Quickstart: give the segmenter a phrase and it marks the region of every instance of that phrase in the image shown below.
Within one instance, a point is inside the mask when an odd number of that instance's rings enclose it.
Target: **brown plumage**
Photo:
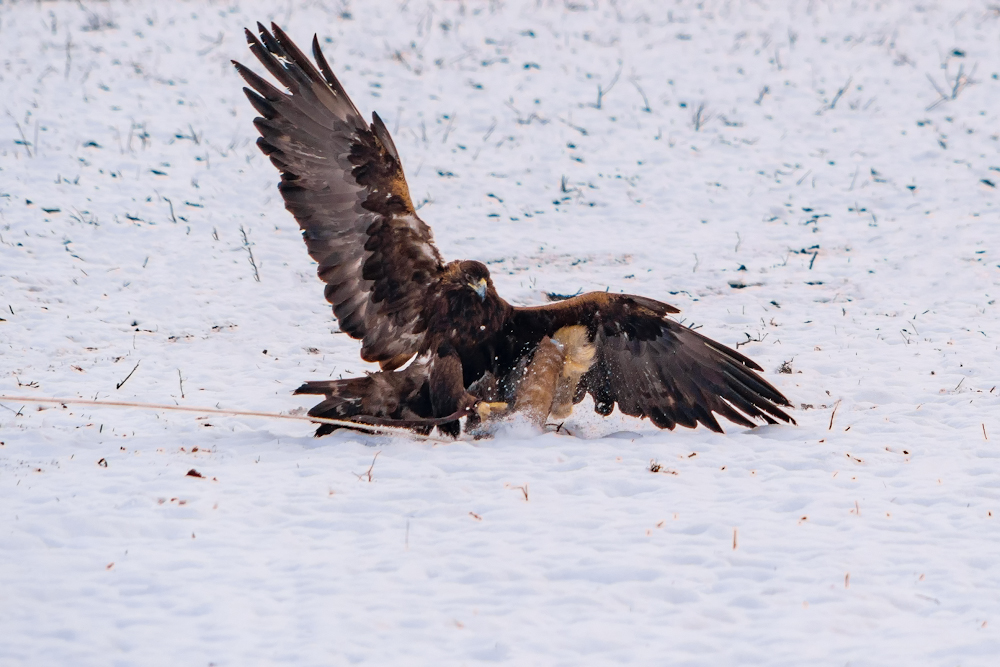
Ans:
[[[314,36],[312,47],[315,66],[274,23],[270,33],[258,23],[259,39],[247,30],[249,49],[286,90],[280,90],[239,63],[233,63],[250,87],[243,90],[260,116],[253,121],[261,136],[256,143],[281,173],[279,188],[288,209],[300,225],[310,256],[319,263],[318,273],[342,330],[362,342],[361,358],[380,364],[382,371],[361,378],[304,384],[297,393],[325,394],[326,399],[311,410],[311,415],[348,418],[361,416],[409,420],[471,414],[479,401],[515,401],[520,379],[540,343],[565,327],[573,328],[576,343],[590,358],[566,361],[563,371],[574,369],[554,390],[553,406],[566,413],[569,393],[574,403],[591,394],[598,414],[610,414],[616,405],[628,416],[647,417],[660,428],[705,426],[721,432],[713,412],[743,426],[794,420],[778,407],[790,405],[781,393],[756,373],[762,369],[746,357],[667,318],[676,308],[646,297],[594,292],[545,306],[513,308],[496,293],[485,264],[473,261],[442,262],[428,226],[415,214],[396,147],[378,115],[366,123],[334,75]],[[439,427],[447,433],[458,434],[457,421]]]

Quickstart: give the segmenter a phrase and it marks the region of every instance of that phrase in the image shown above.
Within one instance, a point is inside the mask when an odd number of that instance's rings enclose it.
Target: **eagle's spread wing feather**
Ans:
[[[589,392],[594,398],[596,411],[603,415],[611,414],[616,403],[625,415],[647,417],[658,427],[672,429],[677,425],[694,428],[699,422],[715,432],[723,431],[713,412],[743,426],[753,427],[752,417],[774,424],[778,420],[795,423],[793,419],[778,407],[791,405],[780,392],[755,372],[763,369],[746,357],[666,317],[677,308],[645,297],[603,293],[591,293],[545,306],[512,309],[507,331],[521,346],[530,346],[564,326],[585,325],[596,350],[594,365],[581,379],[575,399],[578,403]]]
[[[319,71],[279,28],[272,24],[273,36],[259,23],[260,41],[248,30],[246,34],[251,51],[288,92],[281,91],[239,63],[233,64],[252,89],[243,89],[260,116],[253,121],[261,135],[258,145],[282,174],[279,189],[289,210],[300,225],[310,256],[319,263],[318,276],[327,284],[325,292],[343,331],[363,342],[362,357],[390,369],[398,367],[418,351],[424,332],[423,308],[428,285],[436,279],[443,267],[429,227],[414,212],[397,151],[382,121],[373,113],[373,123],[368,126],[330,69],[314,36],[313,51]]]

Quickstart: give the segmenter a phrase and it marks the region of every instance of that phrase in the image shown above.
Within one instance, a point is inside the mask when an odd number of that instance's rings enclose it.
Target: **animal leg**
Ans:
[[[543,427],[551,409],[556,383],[564,367],[564,356],[561,346],[548,337],[544,337],[536,348],[533,357],[517,390],[513,412],[525,415],[530,421],[540,427]]]
[[[577,325],[560,328],[554,335],[554,339],[563,346],[564,362],[561,374],[556,382],[550,413],[554,419],[566,419],[572,412],[575,395],[581,378],[593,365],[596,354],[596,346],[589,341],[586,327]]]

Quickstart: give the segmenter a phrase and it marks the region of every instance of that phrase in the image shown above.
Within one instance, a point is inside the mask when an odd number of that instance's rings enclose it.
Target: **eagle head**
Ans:
[[[471,349],[481,341],[494,335],[500,330],[509,307],[498,295],[485,265],[476,261],[456,261],[448,264],[436,289],[437,294],[427,330],[447,333],[448,338],[457,349]]]
[[[481,300],[485,301],[488,291],[492,286],[488,268],[483,264],[477,261],[472,260],[459,262],[459,278],[462,285],[472,290]]]

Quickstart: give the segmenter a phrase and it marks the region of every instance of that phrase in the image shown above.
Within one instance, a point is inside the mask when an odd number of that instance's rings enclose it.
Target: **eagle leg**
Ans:
[[[464,409],[473,409],[480,401],[477,397],[468,392],[465,387],[461,358],[449,345],[445,344],[438,350],[438,354],[431,359],[429,382],[431,408],[434,416],[443,416],[453,414]],[[458,420],[438,425],[438,429],[444,434],[457,438],[461,431],[461,425]]]

